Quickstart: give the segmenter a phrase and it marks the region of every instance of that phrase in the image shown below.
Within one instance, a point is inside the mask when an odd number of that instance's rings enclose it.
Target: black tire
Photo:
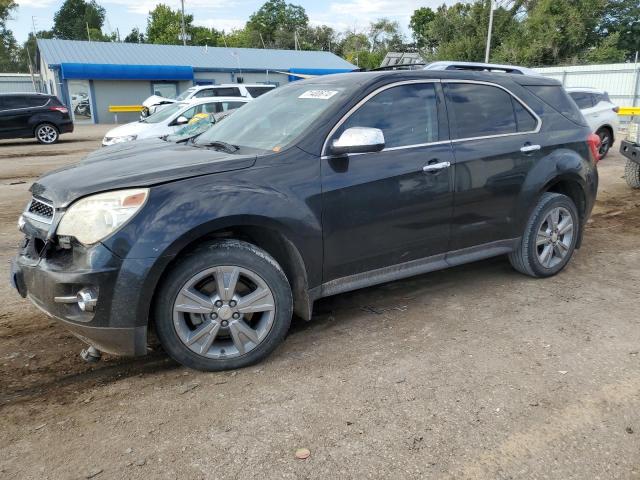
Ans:
[[[611,130],[607,127],[601,127],[596,133],[600,138],[601,145],[599,149],[600,159],[603,159],[607,154],[613,143],[613,136]]]
[[[634,162],[628,159],[626,162],[624,176],[627,183],[630,187],[636,189],[640,189],[640,164]]]
[[[293,311],[293,303],[291,289],[285,274],[279,265],[267,252],[247,242],[229,239],[209,243],[184,256],[171,270],[165,278],[157,293],[154,312],[156,333],[164,349],[174,360],[190,368],[206,371],[220,371],[245,367],[257,363],[269,355],[284,339],[289,329]],[[254,348],[242,355],[232,358],[209,358],[196,353],[186,346],[180,338],[173,323],[174,305],[178,294],[185,284],[196,275],[212,267],[222,265],[234,265],[250,271],[260,276],[268,286],[272,293],[275,301],[275,312],[272,326],[262,341]]]
[[[59,132],[58,128],[54,125],[50,123],[42,123],[37,125],[34,131],[34,135],[37,141],[42,144],[49,145],[57,143],[59,139]]]
[[[508,257],[514,269],[526,275],[538,278],[542,278],[552,276],[560,272],[570,260],[574,252],[580,228],[580,221],[577,209],[572,199],[565,195],[546,191],[540,198],[528,221],[521,241],[517,248]],[[567,252],[562,260],[552,266],[547,267],[540,262],[537,240],[539,231],[544,225],[549,213],[557,208],[561,208],[569,212],[573,225],[573,232]]]

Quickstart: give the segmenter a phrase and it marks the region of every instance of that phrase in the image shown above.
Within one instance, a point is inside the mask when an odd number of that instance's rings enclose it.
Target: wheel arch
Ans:
[[[282,268],[290,284],[294,303],[294,313],[305,320],[310,320],[313,306],[313,299],[309,294],[309,283],[306,264],[300,250],[295,244],[290,235],[279,225],[269,219],[245,217],[241,219],[227,219],[205,228],[199,227],[185,234],[167,249],[168,256],[160,256],[154,267],[155,273],[150,276],[151,283],[148,287],[149,295],[146,302],[147,310],[148,325],[152,325],[154,316],[153,309],[158,291],[160,286],[174,265],[186,255],[205,244],[212,241],[223,238],[244,240],[264,250],[275,259]]]
[[[546,192],[551,192],[565,195],[573,201],[577,208],[580,222],[580,228],[576,244],[576,248],[580,248],[582,241],[588,211],[587,196],[586,189],[580,177],[571,175],[562,175],[549,181],[540,192],[539,196]]]

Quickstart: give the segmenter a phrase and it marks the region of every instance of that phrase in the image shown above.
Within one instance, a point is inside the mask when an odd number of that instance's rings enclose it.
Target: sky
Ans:
[[[399,22],[404,32],[409,33],[408,24],[413,11],[422,6],[434,8],[443,3],[453,3],[452,0],[363,0],[326,1],[313,0],[288,0],[292,3],[304,6],[312,24],[326,24],[338,30],[366,28],[370,21],[383,16]],[[185,13],[194,14],[194,24],[228,31],[234,28],[241,28],[253,12],[260,8],[265,0],[185,0]],[[179,8],[180,0],[97,0],[106,10],[108,15],[103,29],[107,34],[118,29],[122,38],[135,26],[144,31],[146,27],[147,13],[159,3],[164,3],[174,8]],[[45,30],[52,28],[54,15],[64,0],[16,0],[19,6],[8,24],[19,42],[25,41],[33,27],[32,16],[37,30]]]

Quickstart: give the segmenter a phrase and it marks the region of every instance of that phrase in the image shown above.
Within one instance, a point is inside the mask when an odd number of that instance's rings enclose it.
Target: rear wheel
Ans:
[[[283,340],[289,328],[292,315],[292,295],[287,278],[275,260],[264,251],[249,243],[235,240],[225,240],[212,243],[184,257],[168,275],[159,291],[156,307],[156,330],[162,346],[172,358],[188,367],[201,370],[214,371],[238,368],[253,364],[268,356]]]
[[[44,144],[53,144],[57,142],[59,138],[59,134],[58,129],[53,125],[48,123],[44,123],[37,126],[35,130],[35,136],[38,142]]]
[[[509,255],[509,259],[513,267],[520,272],[533,277],[548,277],[556,274],[566,266],[574,252],[579,230],[579,218],[576,206],[570,198],[559,193],[546,192],[541,197],[528,222],[520,244],[516,250]]]
[[[634,162],[630,160],[626,160],[625,171],[624,177],[627,183],[630,187],[636,189],[640,189],[640,164]]]
[[[599,154],[601,159],[606,156],[613,142],[613,137],[612,133],[609,128],[605,127],[600,129],[595,133],[600,137],[600,141]]]

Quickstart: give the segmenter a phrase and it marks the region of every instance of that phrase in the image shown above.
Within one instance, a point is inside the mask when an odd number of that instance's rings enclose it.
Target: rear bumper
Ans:
[[[145,354],[147,343],[147,320],[135,318],[137,309],[129,303],[136,300],[128,297],[135,296],[136,289],[135,282],[128,283],[125,278],[128,288],[123,296],[122,273],[127,270],[126,262],[113,255],[105,246],[98,245],[85,252],[64,251],[54,259],[35,257],[27,240],[26,245],[17,257],[12,261],[11,282],[22,297],[27,298],[47,315],[61,323],[80,339],[102,351],[117,355],[136,356]],[[94,312],[82,311],[77,303],[60,303],[55,301],[56,297],[74,297],[82,288],[90,288],[97,293],[98,300]]]
[[[63,123],[58,126],[61,134],[64,133],[72,133],[74,130],[74,124],[71,120],[67,123]]]
[[[640,164],[640,145],[624,140],[622,140],[620,148],[620,153],[628,159],[635,163]]]

